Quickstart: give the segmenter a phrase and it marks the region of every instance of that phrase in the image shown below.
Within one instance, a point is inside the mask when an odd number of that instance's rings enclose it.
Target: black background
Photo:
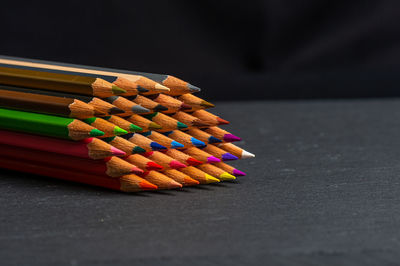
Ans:
[[[202,95],[210,100],[291,98],[399,96],[397,70],[400,60],[400,26],[399,17],[400,3],[396,1],[321,1],[317,0],[221,1],[204,0],[200,1],[14,1],[1,2],[0,17],[2,35],[0,54],[74,63],[176,75],[204,89]]]

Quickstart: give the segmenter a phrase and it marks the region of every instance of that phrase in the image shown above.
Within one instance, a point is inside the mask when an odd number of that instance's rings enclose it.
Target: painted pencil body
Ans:
[[[205,163],[213,163],[222,161],[218,158],[198,148],[194,147],[190,147],[190,148],[185,149],[181,152],[183,152],[189,155],[197,160],[202,162]]]
[[[223,162],[218,162],[220,163],[214,163],[215,166],[227,172],[232,175],[236,176],[244,176],[247,174]]]
[[[128,101],[129,100],[143,107],[148,109],[152,112],[168,111],[168,108],[146,97],[139,95],[135,95],[137,96],[128,97]]]
[[[203,165],[195,166],[199,169],[210,175],[219,179],[222,181],[231,181],[236,179],[236,177],[221,169],[211,164],[201,164]]]
[[[125,116],[136,114],[148,113],[151,111],[150,110],[139,105],[123,97],[119,96],[112,96],[104,99],[106,101],[112,104],[121,109],[125,112],[124,114],[120,114],[120,116],[124,115]]]
[[[148,171],[141,175],[141,177],[153,184],[155,184],[158,188],[159,189],[170,189],[181,188],[182,186],[181,184],[161,173],[156,171]]]
[[[127,131],[107,121],[101,118],[95,117],[91,117],[93,118],[89,118],[82,120],[82,121],[104,132],[104,135],[101,137],[110,137],[119,135],[123,135],[128,133]]]
[[[149,171],[153,170],[158,171],[163,170],[163,168],[162,166],[147,158],[139,154],[133,154],[124,158],[126,161],[131,163],[135,165],[141,169],[145,171]]]
[[[95,116],[95,109],[91,106],[79,100],[70,98],[66,98],[21,92],[0,89],[0,107],[30,112],[35,112],[66,117],[83,119]]]
[[[131,133],[142,131],[142,128],[130,122],[123,118],[113,115],[104,117],[102,117],[106,120],[115,125],[116,125],[121,128],[128,132],[132,132]]]
[[[218,147],[232,154],[241,159],[254,158],[255,156],[255,155],[235,145],[231,143],[223,143],[217,145]]]
[[[97,138],[89,138],[79,141],[73,141],[28,134],[2,130],[0,130],[0,143],[2,144],[43,151],[62,154],[84,158],[97,159],[101,159],[112,156],[122,156],[126,153],[112,146]]]
[[[227,124],[229,124],[229,122],[205,110],[198,110],[194,112],[193,111],[192,115],[197,118],[212,126],[222,125]]]
[[[40,60],[28,59],[14,58],[2,56],[0,63],[5,64],[15,67],[28,68],[41,68],[51,70],[56,73],[69,72],[83,73],[93,77],[102,76],[106,80],[115,84],[115,86],[121,86],[127,91],[123,93],[127,95],[133,95],[138,92],[147,93],[151,93],[168,92],[170,89],[150,79],[140,75],[129,74],[118,72],[114,70],[106,71],[95,67],[70,65],[64,63],[50,62],[43,62]]]
[[[86,138],[100,136],[104,135],[105,133],[76,119],[48,115],[35,113],[31,113],[20,111],[0,108],[0,128],[4,129],[36,134],[60,138],[79,140]]]
[[[160,125],[139,115],[134,114],[132,115],[124,118],[128,121],[142,128],[142,132],[146,132],[150,130],[158,130],[162,128]]]
[[[187,128],[195,127],[199,127],[204,128],[202,127],[207,127],[212,126],[205,122],[187,113],[182,111],[179,111],[174,114],[171,117],[187,125],[189,127]]]
[[[176,149],[167,149],[169,150],[165,151],[165,154],[171,157],[188,166],[194,166],[204,163],[200,161],[183,152]]]
[[[186,111],[194,111],[202,109],[214,107],[214,104],[208,102],[200,98],[189,93],[187,94],[185,94],[178,97],[179,100],[191,106],[193,108],[189,110]]]
[[[179,130],[172,130],[174,131],[169,131],[164,133],[164,135],[168,136],[168,137],[173,139],[178,142],[183,144],[186,147],[202,147],[206,145],[205,143]]]
[[[163,171],[163,174],[184,186],[191,186],[200,184],[200,182],[181,172],[175,169],[169,169],[171,170],[167,170]]]
[[[160,125],[162,128],[158,130],[162,132],[169,131],[177,129],[183,129],[188,127],[184,124],[180,122],[173,118],[159,112],[155,112],[155,113],[144,115],[143,116],[148,119]]]
[[[162,94],[158,94],[154,95],[146,96],[155,102],[167,108],[167,110],[156,110],[154,111],[159,111],[164,113],[168,113],[168,114],[177,112],[181,110],[187,110],[191,109],[191,106],[184,103],[175,98],[168,95]]]
[[[220,180],[209,174],[193,166],[188,166],[188,167],[180,169],[178,170],[189,176],[193,179],[197,180],[200,184],[205,184],[216,183],[220,182]]]
[[[6,67],[2,65],[0,68],[0,82],[1,84],[34,88],[71,93],[101,97],[106,97],[125,93],[126,91],[110,83],[103,79],[71,73],[67,74],[42,71],[19,68]]]
[[[235,156],[226,151],[219,148],[211,144],[210,144],[203,148],[202,149],[202,150],[224,161],[238,160],[237,159],[239,158]]]
[[[126,192],[136,192],[148,190],[153,190],[157,189],[157,186],[135,175],[126,175],[119,178],[108,178],[110,177],[86,173],[82,173],[60,168],[28,161],[24,162],[21,162],[17,160],[5,157],[0,157],[0,167],[12,170],[55,178],[64,180],[102,187],[109,189]]]
[[[206,132],[221,140],[222,140],[225,142],[229,142],[240,141],[241,139],[241,138],[234,135],[227,131],[220,128],[216,126],[214,126],[204,130],[206,131]]]
[[[156,163],[160,165],[165,169],[167,170],[170,169],[178,169],[186,167],[186,165],[178,161],[163,153],[156,151],[150,151],[152,152],[148,152],[141,154],[145,157],[150,159]]]
[[[142,175],[143,171],[137,167],[115,156],[105,158],[101,160],[96,160],[83,158],[55,153],[51,153],[43,151],[23,148],[15,146],[4,145],[0,145],[0,156],[5,156],[20,160],[21,162],[30,161],[42,164],[52,165],[51,166],[74,170],[79,172],[90,173],[101,175],[106,175],[110,177],[118,177],[127,174],[133,173]]]
[[[124,152],[128,155],[145,152],[146,150],[135,144],[123,138],[118,136],[114,136],[114,137],[105,138],[101,139],[103,140],[111,145],[116,148],[123,151]]]
[[[201,141],[202,141],[207,144],[217,143],[221,143],[223,141],[202,130],[198,128],[194,127],[192,128],[188,128],[190,129],[183,131],[186,133]]]
[[[168,148],[169,149],[183,148],[184,146],[184,145],[162,134],[155,131],[150,131],[146,132],[140,133],[144,136]]]
[[[164,146],[138,133],[131,133],[123,136],[123,138],[124,138],[133,143],[139,146],[147,151],[155,151],[164,150],[168,149]]]

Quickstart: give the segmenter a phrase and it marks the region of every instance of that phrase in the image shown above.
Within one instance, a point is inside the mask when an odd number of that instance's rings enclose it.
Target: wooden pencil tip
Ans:
[[[221,118],[217,117],[218,124],[220,125],[229,124],[230,122]]]
[[[176,160],[174,160],[169,163],[169,164],[172,169],[176,169],[185,168],[186,166],[186,165]]]
[[[200,184],[200,182],[194,179],[189,177],[190,176],[186,176],[185,178],[184,176],[184,185],[187,186],[191,186]]]
[[[206,108],[215,107],[215,105],[209,102],[203,100],[200,104],[202,106]]]
[[[180,110],[188,110],[192,109],[192,106],[189,105],[185,103],[182,103],[180,107]]]
[[[150,130],[161,129],[162,127],[162,126],[154,122],[151,122],[148,127]]]
[[[126,93],[126,90],[123,89],[115,85],[112,85],[111,89],[114,95],[118,95],[121,94]]]
[[[97,129],[92,129],[89,134],[91,137],[96,137],[103,136],[105,133],[104,132]]]
[[[193,93],[201,91],[201,89],[200,88],[193,85],[192,84],[188,84],[188,86],[189,90]]]
[[[139,184],[140,188],[143,190],[155,190],[159,188],[155,185],[151,183],[146,180],[142,180]]]
[[[155,85],[155,90],[160,91],[170,91],[170,90],[169,88],[158,83]]]
[[[125,152],[116,148],[112,146],[111,147],[111,151],[112,155],[119,156],[125,156],[126,154]]]

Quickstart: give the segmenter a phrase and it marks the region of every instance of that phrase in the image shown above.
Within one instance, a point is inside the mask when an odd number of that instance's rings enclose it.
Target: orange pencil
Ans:
[[[184,103],[173,97],[163,94],[159,94],[155,95],[147,96],[147,98],[149,98],[155,102],[156,102],[165,107],[169,109],[167,110],[157,110],[159,111],[163,111],[163,113],[173,113],[182,110],[187,110],[191,109],[191,106]]]
[[[198,185],[200,182],[196,180],[181,172],[174,169],[169,169],[171,170],[166,170],[162,173],[164,174],[175,181],[183,185],[184,186],[189,186]]]
[[[232,154],[241,159],[254,158],[255,156],[255,155],[235,145],[231,143],[223,143],[217,145],[218,147]]]
[[[199,119],[212,126],[222,125],[227,124],[229,124],[229,122],[205,110],[198,110],[194,112],[191,115]]]
[[[177,97],[177,99],[191,106],[193,108],[189,110],[186,111],[193,111],[207,108],[214,107],[214,104],[208,102],[200,98],[189,93],[188,94],[184,94],[182,95]]]
[[[181,172],[189,176],[193,179],[197,180],[200,184],[205,184],[216,183],[220,182],[220,180],[200,170],[193,166],[188,166],[188,167],[180,169],[178,170]]]
[[[148,171],[141,175],[145,180],[146,180],[152,183],[153,184],[157,185],[158,189],[168,189],[181,188],[182,186],[181,184],[177,182],[163,174],[159,172],[153,171]]]
[[[143,107],[148,109],[152,112],[168,111],[168,108],[146,97],[139,95],[135,95],[137,96],[133,96],[126,98],[129,100]]]

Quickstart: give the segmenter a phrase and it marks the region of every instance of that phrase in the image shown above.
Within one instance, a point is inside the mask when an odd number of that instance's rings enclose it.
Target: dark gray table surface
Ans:
[[[249,174],[234,183],[226,183],[157,193],[125,194],[41,177],[2,170],[0,177],[0,265],[133,265],[250,265],[273,264],[336,265],[356,264],[369,265],[399,263],[400,229],[400,99],[377,99],[373,100],[349,100],[270,102],[240,102],[218,103],[214,111],[232,122],[227,128],[245,139],[240,145],[257,155],[256,159],[238,161],[233,164]]]

